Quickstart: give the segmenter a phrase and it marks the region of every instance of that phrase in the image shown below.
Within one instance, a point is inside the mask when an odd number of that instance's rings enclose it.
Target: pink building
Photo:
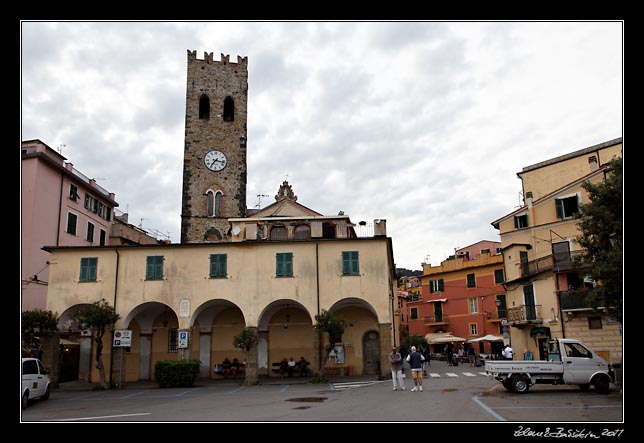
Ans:
[[[455,258],[467,258],[471,260],[478,259],[482,254],[486,254],[495,255],[501,253],[501,242],[483,240],[462,248],[455,249]]]
[[[44,246],[91,246],[111,244],[110,239],[114,214],[114,208],[118,206],[114,193],[110,193],[98,185],[94,179],[90,179],[79,172],[61,155],[40,140],[22,141],[21,152],[22,159],[21,176],[21,242],[22,310],[45,309],[49,271],[49,253],[40,249]]]

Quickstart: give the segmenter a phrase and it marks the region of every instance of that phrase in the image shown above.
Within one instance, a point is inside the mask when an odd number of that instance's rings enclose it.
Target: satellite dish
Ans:
[[[232,234],[236,236],[237,235],[241,232],[241,230],[239,226],[234,226],[232,230]]]

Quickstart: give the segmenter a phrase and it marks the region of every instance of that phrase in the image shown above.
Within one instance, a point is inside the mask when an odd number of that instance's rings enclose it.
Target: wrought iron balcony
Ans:
[[[575,289],[577,290],[561,291],[559,293],[560,301],[560,305],[562,310],[571,309],[591,309],[592,307],[589,302],[588,297],[589,290],[585,288]]]
[[[449,320],[447,315],[441,315],[437,316],[430,316],[424,317],[424,324],[427,326],[440,325],[444,325],[449,323]]]
[[[520,305],[522,306],[512,307],[507,309],[508,317],[508,323],[511,325],[515,325],[535,323],[541,323],[543,319],[541,315],[541,305]]]

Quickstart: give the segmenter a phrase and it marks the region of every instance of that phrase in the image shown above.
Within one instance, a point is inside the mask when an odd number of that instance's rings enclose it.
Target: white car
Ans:
[[[22,408],[25,409],[29,401],[35,398],[39,398],[46,400],[49,398],[51,389],[50,382],[48,375],[50,371],[44,367],[40,360],[36,358],[22,358]]]

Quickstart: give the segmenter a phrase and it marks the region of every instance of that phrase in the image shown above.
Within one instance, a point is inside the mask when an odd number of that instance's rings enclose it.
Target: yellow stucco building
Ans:
[[[587,276],[588,265],[574,263],[574,258],[583,251],[575,238],[581,234],[575,216],[580,205],[588,203],[590,198],[581,185],[587,181],[595,183],[604,179],[607,164],[611,159],[622,156],[622,139],[618,138],[604,143],[586,148],[527,167],[517,174],[522,181],[524,206],[493,222],[493,226],[500,231],[506,280],[508,317],[512,347],[519,357],[530,351],[536,360],[545,358],[545,342],[550,337],[565,337],[581,339],[610,362],[619,362],[622,356],[621,326],[617,320],[609,318],[603,309],[591,309],[586,298],[588,288],[594,284]]]
[[[132,330],[132,343],[121,366],[119,350],[110,357],[111,339],[106,333],[104,362],[112,362],[113,378],[125,381],[153,379],[155,362],[166,359],[193,358],[201,360],[201,377],[218,377],[212,369],[226,358],[243,360],[243,352],[233,347],[233,337],[246,327],[255,328],[260,339],[251,357],[257,361],[258,375],[276,376],[274,364],[285,358],[306,358],[314,374],[319,366],[320,341],[315,327],[315,315],[325,309],[346,320],[346,329],[336,358],[325,362],[330,371],[339,374],[362,374],[385,375],[389,370],[387,357],[396,333],[393,328],[395,277],[391,239],[386,236],[385,220],[375,220],[369,236],[363,236],[366,224],[354,225],[346,215],[324,216],[286,197],[250,217],[230,219],[231,239],[226,242],[133,246],[76,247],[49,247],[51,268],[47,308],[60,314],[61,330],[78,329],[73,316],[81,307],[102,299],[115,306],[120,318],[114,328]],[[82,337],[78,378],[96,381],[99,375],[90,363],[93,351],[90,337]],[[188,332],[188,348],[180,348],[179,332]]]

